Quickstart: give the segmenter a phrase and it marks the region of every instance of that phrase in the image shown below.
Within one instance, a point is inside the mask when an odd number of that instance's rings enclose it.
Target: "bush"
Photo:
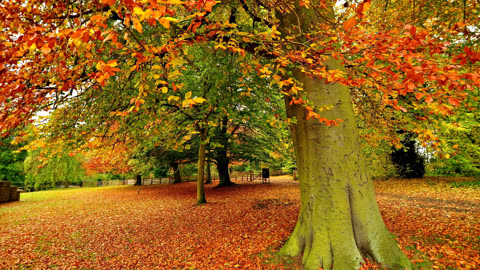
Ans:
[[[453,157],[448,159],[439,159],[433,162],[428,167],[432,174],[437,175],[460,176],[458,175],[465,176],[475,176],[480,177],[480,169],[475,166],[470,158],[465,157],[461,155],[457,155]]]

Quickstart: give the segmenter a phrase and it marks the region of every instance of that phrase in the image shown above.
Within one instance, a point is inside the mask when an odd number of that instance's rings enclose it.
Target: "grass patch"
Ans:
[[[467,188],[480,189],[480,180],[478,181],[474,181],[460,182],[456,182],[450,183],[450,186],[453,188]]]

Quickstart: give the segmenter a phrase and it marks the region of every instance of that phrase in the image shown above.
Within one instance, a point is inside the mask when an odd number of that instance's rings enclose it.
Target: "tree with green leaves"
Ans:
[[[10,181],[12,185],[17,186],[23,186],[25,179],[25,174],[23,168],[23,162],[27,155],[27,151],[20,150],[21,146],[19,145],[12,144],[12,138],[8,137],[0,140],[0,179]]]
[[[85,173],[82,167],[81,156],[65,154],[51,156],[40,149],[30,151],[24,162],[24,168],[26,173],[25,186],[26,190],[43,190],[53,188],[60,185],[67,187],[72,184],[76,185],[80,185],[83,180]]]

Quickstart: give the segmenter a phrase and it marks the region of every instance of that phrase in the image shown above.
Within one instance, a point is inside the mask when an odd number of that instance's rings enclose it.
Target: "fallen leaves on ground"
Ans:
[[[0,269],[13,269],[32,267],[36,269],[54,268],[103,269],[234,269],[278,269],[279,263],[270,263],[270,247],[278,248],[289,234],[295,223],[299,202],[297,185],[259,184],[242,184],[227,188],[215,188],[211,185],[207,186],[207,205],[195,206],[195,183],[133,187],[90,188],[49,191],[22,195],[22,203],[1,206],[0,211]]]
[[[472,181],[473,178],[433,177],[408,180],[395,179],[375,182],[377,198],[382,215],[388,228],[396,237],[402,248],[409,257],[420,266],[426,268],[430,266],[434,269],[480,269],[480,190],[473,188],[452,188],[451,181],[457,182]]]
[[[0,269],[63,269],[270,269],[297,268],[293,265],[277,259],[272,255],[285,241],[293,229],[298,213],[299,203],[299,189],[297,183],[290,181],[273,181],[267,184],[238,181],[239,185],[225,188],[216,188],[212,185],[207,185],[206,189],[208,204],[195,206],[195,183],[135,187],[131,186],[59,190],[22,194],[22,201],[0,205]],[[480,218],[480,190],[464,188],[452,188],[442,180],[434,179],[408,180],[392,180],[375,182],[378,202],[387,226],[410,258],[421,266],[430,261],[434,269],[480,269],[480,230],[478,222]]]

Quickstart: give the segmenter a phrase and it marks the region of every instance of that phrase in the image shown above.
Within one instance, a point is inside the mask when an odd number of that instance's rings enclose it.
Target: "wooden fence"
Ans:
[[[85,187],[110,186],[129,185],[134,185],[136,181],[135,179],[128,179],[126,180],[112,180],[90,181],[84,181],[82,186]],[[262,180],[262,172],[248,171],[246,172],[234,172],[230,174],[230,179],[236,181],[247,181]],[[142,178],[142,185],[149,185],[164,184],[173,183],[174,179],[173,177],[169,177],[165,178]],[[182,176],[182,181],[187,182],[192,181],[196,181],[196,176],[194,175],[192,176]],[[283,174],[283,171],[270,170],[270,176],[274,176]],[[218,175],[212,173],[212,180],[218,180]]]
[[[126,180],[112,180],[90,181],[83,181],[83,187],[90,187],[109,186],[130,185],[134,185],[136,181],[135,179],[128,179]],[[173,179],[174,178],[171,177],[167,178],[142,178],[142,185],[146,185],[163,184],[173,183]]]

